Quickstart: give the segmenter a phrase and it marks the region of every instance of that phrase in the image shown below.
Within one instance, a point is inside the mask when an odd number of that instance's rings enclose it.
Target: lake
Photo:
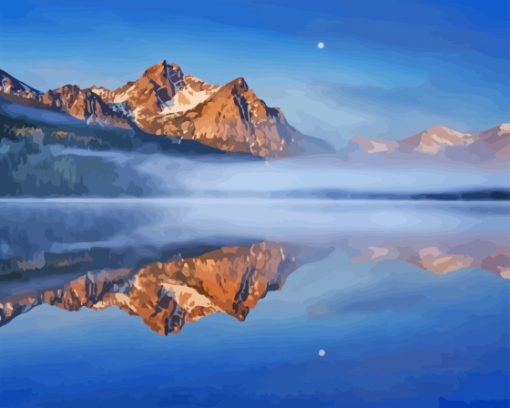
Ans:
[[[509,403],[510,266],[509,203],[479,202],[202,199],[163,200],[54,199],[50,200],[2,200],[0,216],[0,407],[292,407],[507,407]]]

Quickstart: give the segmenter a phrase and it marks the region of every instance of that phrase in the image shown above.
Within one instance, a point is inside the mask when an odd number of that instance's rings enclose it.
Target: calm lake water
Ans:
[[[46,200],[34,201],[2,201],[0,215],[0,407],[392,407],[507,407],[509,400],[509,283],[510,275],[509,208],[507,203],[360,202],[249,200]]]

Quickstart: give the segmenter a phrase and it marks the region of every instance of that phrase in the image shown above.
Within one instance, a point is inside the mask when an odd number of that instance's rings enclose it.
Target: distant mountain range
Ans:
[[[185,75],[176,63],[169,64],[164,60],[145,70],[140,78],[113,90],[98,85],[83,89],[76,85],[68,85],[42,92],[26,84],[0,69],[0,95],[13,102],[62,112],[90,124],[140,130],[149,134],[195,141],[226,152],[248,153],[260,157],[281,157],[298,154],[307,151],[330,151],[328,144],[320,140],[304,135],[289,125],[280,109],[268,107],[264,101],[259,99],[243,78],[238,78],[224,85],[211,85],[191,75]]]
[[[305,153],[334,153],[332,147],[320,139],[304,135],[289,125],[280,109],[270,107],[249,88],[245,80],[240,77],[224,85],[213,85],[191,75],[184,74],[179,65],[164,60],[146,69],[139,78],[113,90],[100,86],[81,88],[76,85],[68,85],[42,92],[17,79],[4,71],[0,70],[0,96],[13,103],[48,109],[66,114],[87,124],[124,129],[133,129],[146,134],[172,139],[193,141],[226,152],[244,153],[265,158],[287,157]],[[393,160],[403,158],[441,158],[470,163],[507,163],[510,156],[510,123],[504,123],[488,130],[476,132],[461,132],[442,125],[438,125],[401,140],[389,140],[354,136],[344,151],[352,161],[373,161],[375,157]]]
[[[376,156],[393,159],[404,158],[437,158],[441,157],[452,160],[473,163],[479,163],[488,162],[508,164],[510,157],[510,123],[504,123],[488,130],[477,132],[461,132],[442,125],[438,125],[409,137],[399,140],[372,139],[360,136],[353,137],[348,146],[347,150],[352,159],[359,159],[363,156],[369,155],[372,159]]]

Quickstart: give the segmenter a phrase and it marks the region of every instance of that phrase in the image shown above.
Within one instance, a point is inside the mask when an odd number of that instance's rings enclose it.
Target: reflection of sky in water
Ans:
[[[406,210],[384,209],[379,212],[382,226],[369,226],[375,219],[365,206],[367,223],[360,223],[358,234],[352,224],[346,233],[325,224],[324,234],[311,230],[308,241],[335,248],[328,257],[303,266],[289,276],[283,290],[269,293],[242,323],[225,314],[210,315],[195,323],[186,325],[180,334],[163,337],[149,330],[140,320],[114,308],[73,313],[43,304],[0,328],[0,400],[10,406],[186,406],[270,406],[269,399],[276,406],[330,407],[334,406],[437,407],[441,397],[451,401],[503,400],[508,398],[509,285],[507,280],[478,267],[470,267],[439,276],[405,259],[352,263],[353,254],[364,239],[368,246],[382,228],[388,241],[403,246],[420,241],[434,242],[436,235],[449,242],[492,236],[501,245],[508,245],[505,231],[507,220],[505,211],[468,211],[464,208],[445,212],[415,212],[416,208],[406,209],[414,221],[411,228],[405,229]],[[282,222],[271,231],[258,229],[251,223],[238,234],[282,238],[286,230]],[[442,232],[439,223],[433,228],[420,229],[420,213],[438,221],[441,214],[449,221]],[[392,217],[381,216],[386,211],[395,214],[398,226],[392,231]],[[116,231],[101,234],[100,240],[108,242]],[[327,351],[324,357],[317,356],[320,349]],[[306,237],[306,228],[301,228],[300,236]],[[455,220],[460,220],[461,226],[455,230]],[[72,233],[64,241],[73,242]],[[294,222],[297,215],[286,217]],[[191,219],[184,217],[183,226]],[[312,221],[303,219],[302,226]]]

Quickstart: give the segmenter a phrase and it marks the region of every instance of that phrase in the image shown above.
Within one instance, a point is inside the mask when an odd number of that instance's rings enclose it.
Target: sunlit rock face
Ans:
[[[43,93],[32,88],[0,70],[0,94],[14,98],[16,102],[23,100],[62,112],[91,124],[140,129],[149,134],[191,140],[228,152],[246,153],[267,158],[281,157],[300,152],[309,139],[288,124],[280,109],[268,107],[263,100],[259,99],[243,78],[238,78],[224,85],[211,85],[191,75],[185,75],[178,65],[164,60],[145,70],[141,77],[114,90],[99,86],[82,89],[76,85],[66,85]]]
[[[113,91],[102,88],[96,92],[105,98],[106,102],[112,104],[123,104],[129,116],[140,129],[155,135],[171,135],[199,142],[228,152],[243,152],[265,157],[283,156],[287,154],[288,145],[300,139],[301,135],[287,123],[280,109],[266,107],[265,102],[258,98],[242,77],[221,86],[209,84],[191,75],[185,75],[177,64],[169,64],[164,60],[146,70],[139,79]]]
[[[97,91],[109,103],[124,104],[133,120],[141,129],[149,133],[159,135],[173,135],[200,142],[225,151],[236,152],[245,152],[265,157],[286,155],[289,142],[294,138],[299,138],[300,134],[288,125],[282,113],[277,109],[267,107],[248,86],[244,79],[239,78],[222,86],[212,85],[190,75],[184,75],[178,64],[168,64],[165,60],[147,69],[139,79],[113,91],[109,91],[103,88]]]
[[[101,309],[115,306],[132,315],[140,316],[151,329],[163,335],[179,332],[186,323],[195,321],[212,313],[226,313],[240,320],[244,320],[251,309],[270,291],[281,289],[288,275],[302,264],[295,256],[299,251],[274,242],[262,242],[253,245],[225,247],[205,253],[196,257],[175,259],[170,261],[150,263],[138,270],[127,269],[105,270],[87,273],[61,286],[40,290],[23,291],[0,299],[0,325],[4,325],[17,316],[41,304],[49,304],[71,311],[75,311],[85,307],[93,309]]]
[[[31,100],[35,102],[40,102],[42,98],[42,93],[15,78],[6,72],[0,69],[0,95],[4,95]]]
[[[123,115],[121,111],[114,109],[103,101],[97,94],[88,89],[81,89],[76,85],[66,85],[64,86],[47,92],[43,94],[42,99],[43,104],[60,111],[62,111],[78,119],[83,120],[90,124],[96,123],[97,124],[114,126],[124,128],[129,128],[130,126],[127,118]]]

